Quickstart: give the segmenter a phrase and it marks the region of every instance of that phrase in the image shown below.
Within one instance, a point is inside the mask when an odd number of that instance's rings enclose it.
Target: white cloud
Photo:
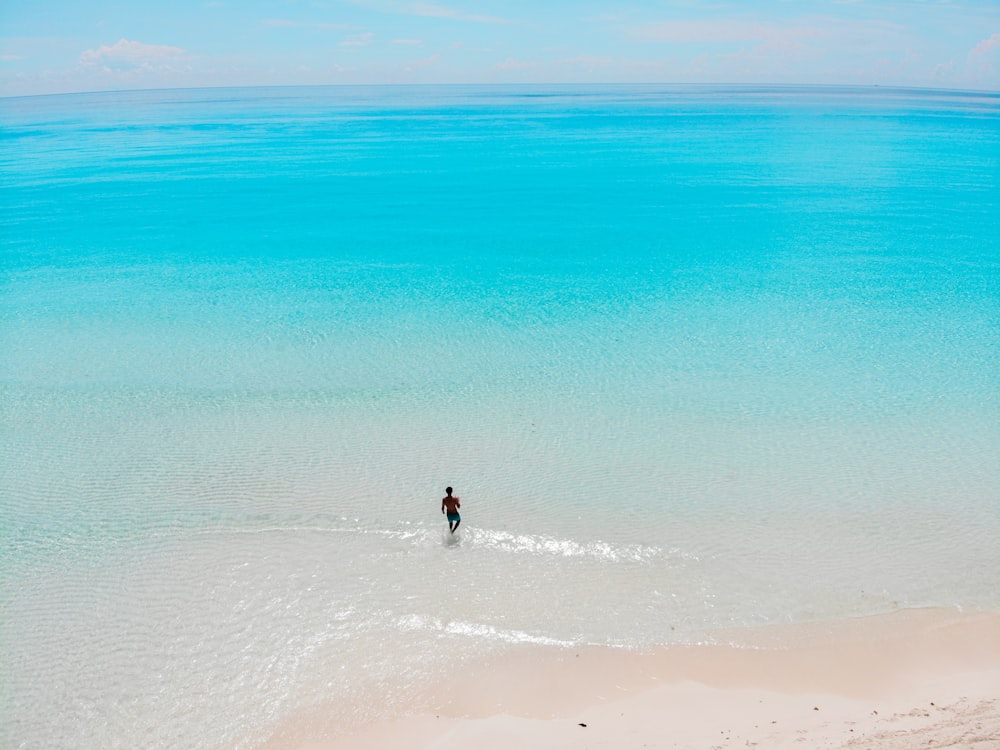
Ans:
[[[931,64],[920,61],[926,50],[914,45],[911,30],[897,23],[874,19],[850,19],[827,15],[794,17],[780,22],[725,18],[660,22],[630,29],[632,38],[661,45],[674,61],[676,77],[687,80],[771,81],[775,82],[912,83],[929,80]],[[694,53],[686,62],[684,56]]]
[[[731,42],[761,41],[794,34],[799,37],[806,36],[817,36],[820,30],[810,27],[789,28],[772,24],[752,23],[724,20],[680,20],[649,24],[636,30],[634,34],[639,39],[655,42],[681,43]]]
[[[808,47],[819,49],[839,48],[846,54],[863,54],[878,47],[894,54],[906,40],[905,29],[899,25],[879,20],[852,21],[829,16],[815,16],[792,20],[787,23],[740,21],[725,19],[688,20],[660,22],[633,29],[632,36],[637,39],[657,43],[682,44],[714,44],[736,48],[750,43],[773,52],[802,52]]]
[[[425,2],[415,2],[404,8],[402,12],[409,15],[425,17],[440,18],[490,24],[508,24],[512,22],[508,19],[484,15],[467,13],[463,11],[433,3]]]
[[[494,66],[495,70],[503,71],[520,70],[532,69],[538,67],[538,62],[520,61],[512,57],[508,57],[505,61],[498,63]]]
[[[434,54],[426,58],[411,62],[403,67],[404,72],[413,72],[417,70],[429,67],[438,62],[441,58],[440,54]]]
[[[986,83],[994,87],[1000,80],[1000,32],[997,32],[979,42],[968,54],[968,69],[976,83]]]
[[[22,55],[8,54],[0,54],[0,61],[13,61],[20,60],[24,59]]]
[[[581,18],[582,23],[607,24],[611,24],[624,22],[629,20],[630,16],[628,14],[612,12],[603,12]]]
[[[612,57],[604,56],[581,55],[576,57],[559,60],[557,64],[567,66],[578,66],[591,69],[604,68],[614,65],[615,61]]]
[[[1000,47],[1000,32],[996,32],[989,37],[979,42],[975,48],[970,52],[970,56],[974,57],[986,54],[996,48]]]
[[[935,65],[931,72],[931,77],[934,79],[942,79],[951,77],[954,74],[956,65],[954,60],[951,60]]]
[[[288,19],[266,19],[262,21],[263,25],[272,28],[307,28],[325,30],[342,30],[349,29],[352,27],[346,24],[323,22],[300,21]]]
[[[103,45],[95,49],[84,50],[79,61],[83,67],[98,67],[108,71],[132,71],[136,70],[161,71],[174,69],[177,63],[183,62],[187,57],[186,51],[182,48],[165,45],[147,44],[122,38],[116,44],[109,46]]]
[[[365,32],[348,38],[340,42],[340,46],[355,47],[361,47],[369,45],[373,41],[374,35],[372,32]]]

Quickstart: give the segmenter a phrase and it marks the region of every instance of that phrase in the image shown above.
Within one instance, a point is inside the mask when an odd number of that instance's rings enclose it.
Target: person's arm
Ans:
[[[445,504],[444,500],[442,500],[441,509],[442,514],[446,513],[445,512]]]

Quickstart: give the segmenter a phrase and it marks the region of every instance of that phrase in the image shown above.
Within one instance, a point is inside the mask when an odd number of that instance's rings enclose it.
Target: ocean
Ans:
[[[166,90],[0,99],[0,746],[7,748],[253,748],[296,719],[330,732],[402,711],[416,691],[522,644],[641,649],[706,642],[755,626],[845,619],[920,607],[1000,611],[1000,94],[872,88],[653,86],[412,87]],[[447,485],[462,499],[462,526],[452,537],[439,507]]]

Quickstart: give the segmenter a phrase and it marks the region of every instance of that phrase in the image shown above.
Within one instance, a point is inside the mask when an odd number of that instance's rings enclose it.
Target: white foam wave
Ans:
[[[501,629],[491,625],[461,621],[452,621],[444,622],[438,618],[410,614],[397,619],[396,624],[399,629],[406,631],[429,631],[443,634],[476,638],[513,644],[530,644],[567,647],[581,645],[575,641],[554,638],[518,630]]]
[[[546,535],[521,534],[483,529],[474,529],[465,532],[472,542],[506,552],[542,554],[563,557],[589,557],[611,562],[626,561],[644,562],[663,556],[666,552],[661,547],[637,544],[616,544],[599,540],[583,542]],[[670,555],[685,557],[679,550],[669,551]]]
[[[679,549],[667,549],[654,545],[632,544],[619,544],[600,540],[582,541],[542,534],[521,534],[499,530],[473,528],[463,530],[463,537],[467,543],[478,548],[514,554],[528,554],[568,558],[579,557],[611,562],[645,562],[665,558],[688,561],[699,561],[697,556]],[[203,534],[259,534],[326,533],[371,535],[419,544],[433,544],[439,536],[436,529],[423,524],[404,522],[394,528],[363,526],[359,519],[340,518],[335,523],[273,524],[262,526],[223,526],[201,529],[194,533]]]

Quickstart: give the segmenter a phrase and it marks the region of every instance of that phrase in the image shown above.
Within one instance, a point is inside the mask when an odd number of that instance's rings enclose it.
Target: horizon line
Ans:
[[[347,89],[380,88],[502,88],[578,87],[646,87],[706,88],[721,87],[745,89],[834,89],[855,90],[882,89],[888,91],[918,91],[995,96],[1000,97],[1000,89],[980,89],[871,83],[867,84],[845,83],[791,83],[701,82],[645,82],[631,81],[609,82],[554,82],[526,82],[514,83],[492,82],[467,83],[457,82],[429,83],[407,82],[292,84],[257,84],[153,87],[145,88],[102,89],[28,94],[0,95],[0,101],[6,100],[50,97],[180,91],[236,90],[259,89],[314,89],[337,88]]]

